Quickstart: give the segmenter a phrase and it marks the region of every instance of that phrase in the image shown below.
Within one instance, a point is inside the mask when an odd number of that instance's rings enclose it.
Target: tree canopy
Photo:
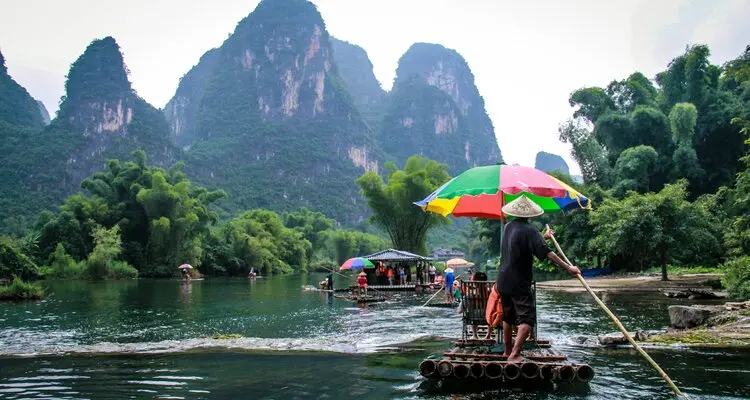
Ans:
[[[448,221],[441,216],[425,212],[412,203],[426,197],[441,185],[450,179],[445,165],[421,156],[412,156],[407,160],[403,170],[399,170],[392,162],[385,165],[387,180],[373,172],[367,172],[356,181],[373,214],[371,219],[374,224],[380,227],[386,232],[395,248],[421,254],[426,254],[426,238],[429,230]]]

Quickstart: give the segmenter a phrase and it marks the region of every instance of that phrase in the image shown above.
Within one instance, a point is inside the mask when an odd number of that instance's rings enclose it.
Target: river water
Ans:
[[[0,303],[0,399],[42,398],[91,399],[121,398],[250,399],[420,399],[488,398],[533,399],[664,399],[672,397],[660,376],[631,349],[578,345],[574,336],[603,334],[617,330],[586,293],[538,292],[539,336],[553,341],[553,347],[576,361],[590,364],[598,375],[588,384],[559,385],[520,392],[503,389],[486,391],[473,387],[446,387],[423,379],[416,370],[421,359],[451,349],[451,341],[460,335],[460,318],[454,309],[420,307],[428,294],[396,293],[391,301],[361,308],[319,292],[303,291],[301,287],[321,281],[322,273],[254,279],[212,279],[184,284],[178,281],[153,280],[91,282],[79,281],[44,282],[52,295],[40,302]],[[648,348],[649,353],[693,399],[750,399],[750,351],[672,348]],[[603,299],[630,330],[663,329],[668,323],[667,306],[682,302],[658,295],[608,294]]]

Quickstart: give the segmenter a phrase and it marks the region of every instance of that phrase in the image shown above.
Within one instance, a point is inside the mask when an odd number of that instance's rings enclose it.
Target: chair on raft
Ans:
[[[461,281],[460,286],[460,290],[462,298],[462,340],[470,340],[473,336],[472,326],[477,326],[477,331],[489,329],[486,317],[486,309],[492,286],[495,281]]]
[[[473,338],[473,333],[472,326],[477,325],[477,331],[484,331],[485,334],[489,328],[486,312],[491,290],[496,281],[462,281],[460,285],[460,289],[462,296],[462,340],[468,340]],[[502,343],[502,321],[495,328],[494,337],[496,343]],[[533,330],[530,334],[529,341],[535,341],[538,336],[538,324],[536,324]],[[532,294],[536,304],[536,281],[532,282]],[[514,327],[514,337],[516,329]]]

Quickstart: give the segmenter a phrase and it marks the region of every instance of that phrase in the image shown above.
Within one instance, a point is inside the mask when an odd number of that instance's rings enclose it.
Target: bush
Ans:
[[[138,276],[138,271],[133,267],[124,261],[116,260],[118,261],[112,261],[108,267],[107,276],[108,279],[136,279]]]
[[[0,237],[0,279],[4,278],[8,279],[14,276],[18,276],[24,279],[31,279],[37,275],[38,269],[36,265],[22,250],[16,241],[8,237]]]
[[[728,292],[731,297],[738,300],[746,300],[750,299],[750,256],[743,256],[725,262],[723,266],[725,273],[724,277],[722,281]]]
[[[88,277],[87,267],[85,262],[76,262],[66,251],[62,243],[58,243],[54,253],[51,256],[51,265],[42,269],[39,274],[48,278],[57,279],[84,279]]]
[[[42,299],[45,295],[43,288],[38,284],[25,282],[17,276],[13,276],[12,284],[0,286],[0,300],[13,300],[17,301],[24,300],[35,300]]]

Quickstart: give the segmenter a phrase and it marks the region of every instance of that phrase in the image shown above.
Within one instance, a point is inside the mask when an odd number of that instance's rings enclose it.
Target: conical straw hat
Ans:
[[[521,196],[502,207],[503,213],[514,217],[523,218],[529,218],[538,216],[544,213],[543,209],[524,195]]]
[[[364,272],[360,272],[358,275],[362,276],[366,276],[366,273]]]

